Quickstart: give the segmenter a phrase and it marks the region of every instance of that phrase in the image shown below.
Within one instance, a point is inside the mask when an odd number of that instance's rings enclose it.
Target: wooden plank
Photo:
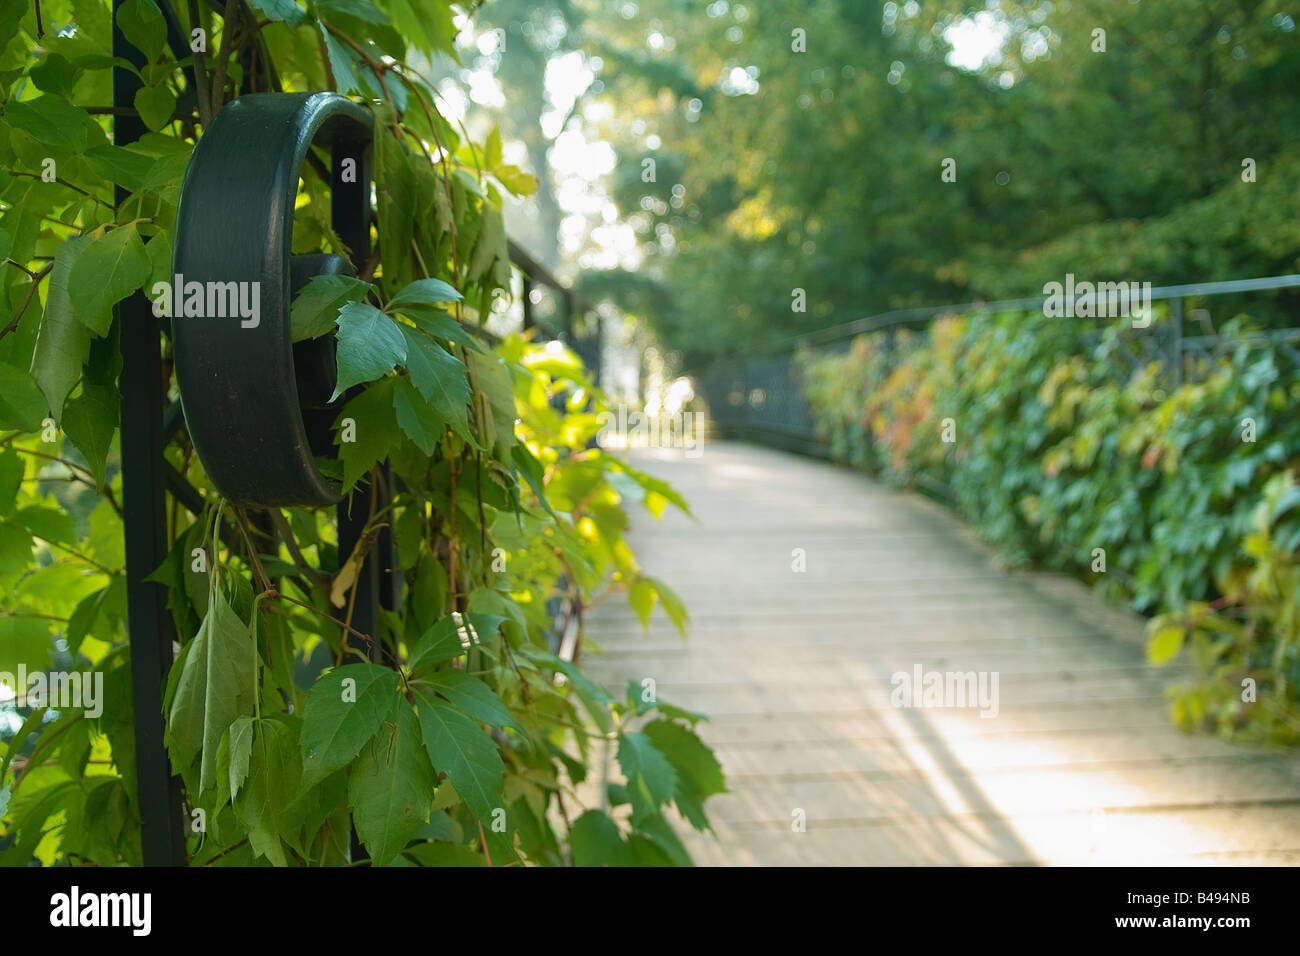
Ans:
[[[1067,864],[1292,865],[1300,861],[1300,762],[1294,754],[1264,751],[1182,734],[1169,724],[1165,688],[1187,671],[1149,668],[1142,650],[1144,623],[1061,576],[1009,572],[962,526],[930,501],[880,487],[852,472],[774,451],[714,442],[695,460],[667,451],[634,452],[637,466],[673,483],[691,503],[698,524],[670,511],[659,521],[637,516],[629,536],[644,566],[676,588],[693,614],[693,635],[684,643],[658,611],[648,633],[616,597],[588,616],[590,648],[583,661],[592,677],[620,691],[627,681],[654,678],[660,698],[710,715],[700,729],[727,771],[732,792],[709,802],[718,838],[679,827],[698,863],[721,865],[798,865]],[[919,666],[925,671],[998,672],[997,717],[980,717],[978,708],[894,707],[892,674]],[[807,816],[806,833],[790,829],[795,810]],[[803,549],[807,571],[791,569],[795,548]]]

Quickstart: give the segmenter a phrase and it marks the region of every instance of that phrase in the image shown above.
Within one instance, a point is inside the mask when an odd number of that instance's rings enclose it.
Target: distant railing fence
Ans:
[[[795,363],[799,352],[846,352],[855,336],[883,332],[886,349],[894,348],[898,331],[906,329],[918,334],[914,342],[922,342],[932,320],[938,316],[1015,311],[1036,312],[1044,309],[1048,296],[1008,300],[896,310],[840,324],[780,342],[761,353],[719,360],[697,377],[696,391],[706,404],[712,429],[718,435],[756,440],[815,455],[828,455],[828,446],[818,433]],[[1300,287],[1300,275],[1292,275],[1153,288],[1143,295],[1153,302],[1169,302],[1167,320],[1133,328],[1131,319],[1120,320],[1131,326],[1121,333],[1111,357],[1116,377],[1124,378],[1154,362],[1159,364],[1168,384],[1175,385],[1199,374],[1203,359],[1212,359],[1239,348],[1272,349],[1300,365],[1300,327],[1289,327],[1238,335],[1219,335],[1204,299],[1220,297],[1219,320],[1248,311],[1241,298]],[[1105,323],[1118,321],[1112,318],[1063,318],[1059,321],[1094,322],[1098,325],[1083,336],[1083,343],[1091,349],[1101,342]]]

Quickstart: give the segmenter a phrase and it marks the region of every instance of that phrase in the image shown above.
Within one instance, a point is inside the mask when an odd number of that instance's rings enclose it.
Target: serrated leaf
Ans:
[[[46,398],[50,412],[57,419],[61,417],[64,402],[81,375],[90,350],[91,332],[73,313],[67,290],[68,273],[80,253],[90,242],[89,238],[78,236],[67,240],[57,250],[47,288],[45,304],[31,365],[31,373]]]
[[[405,362],[412,384],[430,404],[435,414],[450,425],[462,437],[469,439],[468,406],[470,391],[465,364],[420,332],[405,326],[400,326],[405,341],[406,353]]]
[[[683,816],[695,827],[702,831],[709,829],[709,823],[703,808],[704,801],[710,796],[726,792],[726,785],[723,770],[714,753],[692,730],[670,720],[656,720],[645,725],[641,730],[673,766],[676,773],[674,799]]]
[[[7,364],[0,364],[0,425],[25,431],[36,431],[40,429],[45,413],[47,402],[38,385],[27,371]]]
[[[320,678],[310,691],[304,711],[300,739],[305,777],[309,780],[319,780],[350,762],[385,723],[391,721],[399,703],[400,679],[396,672],[380,665],[357,663],[335,668]]]
[[[631,583],[628,592],[628,602],[642,624],[643,629],[648,627],[656,596],[654,585],[644,577],[639,577]]]
[[[417,183],[408,155],[383,123],[376,123],[374,146],[376,173],[376,193],[379,242],[383,257],[385,289],[391,291],[393,287],[408,282],[412,274],[411,244],[414,236],[414,217],[417,204]]]
[[[580,867],[621,865],[624,861],[626,848],[617,824],[600,810],[591,809],[585,812],[573,823],[569,833],[569,846],[573,864]]]
[[[657,808],[672,800],[676,784],[676,773],[670,762],[655,746],[652,740],[642,733],[626,732],[620,736],[617,757],[618,762],[628,781],[628,788],[634,810],[634,822],[645,816],[653,814]]]
[[[228,771],[229,793],[232,799],[236,798],[248,775],[254,735],[254,720],[250,717],[241,717],[228,728]]]
[[[423,742],[435,771],[446,774],[473,815],[481,822],[490,822],[493,810],[504,806],[503,788],[505,768],[495,743],[473,720],[431,694],[417,690],[415,694]]]
[[[374,866],[386,866],[405,847],[428,816],[434,791],[434,775],[427,755],[421,745],[420,730],[413,710],[404,703],[397,711],[394,724],[389,724],[363,747],[349,774],[348,793],[357,833],[370,855]]]
[[[438,419],[428,404],[418,392],[406,376],[397,381],[394,393],[394,409],[398,426],[426,456],[432,456],[436,445],[441,437],[445,423]]]
[[[360,82],[356,70],[356,62],[350,49],[335,38],[328,30],[323,22],[318,22],[320,33],[324,41],[331,70],[339,92],[345,94],[360,92]]]
[[[373,465],[385,458],[400,442],[394,406],[395,379],[387,378],[370,386],[345,405],[338,421],[351,418],[355,424],[354,441],[339,443],[339,458],[343,465],[343,484],[345,490],[351,488],[361,476],[368,472]],[[344,437],[340,428],[339,438]]]
[[[212,595],[194,644],[189,648],[170,708],[169,727],[184,759],[189,763],[198,755],[201,759],[200,790],[206,791],[215,784],[216,758],[221,737],[235,720],[252,713],[255,692],[254,647],[249,628],[232,609],[221,590]]]
[[[319,9],[327,11],[336,11],[381,26],[388,25],[390,21],[387,15],[380,10],[369,0],[319,0],[317,5]]]
[[[502,359],[494,353],[471,353],[467,356],[468,365],[475,387],[483,392],[487,401],[487,411],[492,420],[495,439],[494,452],[499,459],[510,460],[510,450],[515,441],[515,426],[517,414],[513,385],[509,371]]]
[[[15,525],[22,528],[30,534],[48,541],[74,548],[77,543],[75,518],[68,512],[38,505],[29,505],[19,510],[10,520]]]
[[[323,275],[313,277],[296,296],[291,306],[291,334],[294,342],[320,337],[335,329],[340,310],[347,304],[362,301],[373,286],[361,280],[349,276],[337,275]]]
[[[270,20],[287,23],[291,27],[296,27],[305,23],[308,18],[308,13],[291,0],[248,0],[251,7],[263,14]]]
[[[651,578],[660,602],[676,629],[683,638],[687,636],[689,625],[689,615],[684,604],[675,592],[661,580],[656,578]]]
[[[402,311],[404,306],[418,305],[433,306],[441,303],[462,301],[463,295],[448,283],[440,279],[426,278],[409,283],[389,300],[388,305],[389,310]]]
[[[441,309],[434,306],[406,303],[392,310],[411,320],[418,328],[431,335],[457,343],[477,351],[483,351],[483,345],[453,317]]]
[[[376,380],[407,360],[407,342],[400,328],[388,315],[366,303],[354,302],[341,307],[336,320],[338,344],[337,350],[338,382],[331,399],[335,400],[352,386]]]
[[[68,403],[63,415],[62,427],[66,436],[85,458],[95,480],[97,489],[104,488],[107,457],[118,422],[118,393],[105,386],[95,386],[87,383],[80,394]]]
[[[465,653],[467,648],[461,635],[464,625],[458,623],[454,616],[448,615],[429,628],[416,644],[411,653],[408,668],[413,671],[422,667],[432,667],[449,660],[455,659]]]
[[[133,192],[142,188],[157,159],[113,144],[101,144],[84,151],[83,158],[96,176]]]
[[[115,227],[82,249],[70,269],[67,288],[70,301],[76,317],[97,336],[103,337],[108,331],[112,318],[112,306],[142,286],[149,277],[150,264],[142,241],[135,225]]]
[[[517,166],[505,164],[494,167],[492,171],[494,176],[513,194],[520,197],[532,195],[538,190],[540,184],[537,177],[522,170]]]
[[[117,24],[123,35],[130,43],[144,54],[149,62],[155,62],[166,45],[166,25],[160,9],[154,0],[124,0],[116,13]]]
[[[11,99],[5,106],[4,120],[10,125],[30,135],[38,142],[49,146],[79,148],[87,144],[88,124],[93,122],[85,111],[69,103],[67,99],[57,95],[45,94],[32,100],[22,101]]]
[[[490,688],[482,680],[461,670],[444,670],[428,674],[418,681],[422,688],[436,692],[464,713],[480,722],[500,727],[512,726],[518,728],[518,724],[508,709]]]
[[[302,778],[302,768],[299,758],[296,720],[288,715],[277,715],[254,722],[246,782],[238,799],[233,801],[236,814],[248,829],[249,842],[256,854],[267,858],[277,866],[286,866],[281,840],[292,843],[297,839],[292,832],[300,823],[296,813],[302,807],[295,803]]]

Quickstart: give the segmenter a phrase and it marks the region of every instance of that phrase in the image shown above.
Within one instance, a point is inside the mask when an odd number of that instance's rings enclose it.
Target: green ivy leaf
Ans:
[[[152,157],[125,148],[110,144],[101,144],[85,151],[82,156],[93,173],[100,178],[133,192],[142,188],[156,160]]]
[[[90,240],[83,236],[75,236],[61,244],[55,254],[54,266],[49,279],[44,310],[32,360],[31,373],[46,398],[50,412],[57,420],[61,418],[63,405],[68,395],[82,374],[82,369],[89,355],[91,331],[74,315],[67,290],[67,284],[71,267]]]
[[[317,8],[327,11],[334,11],[355,17],[370,23],[382,26],[390,23],[389,17],[368,0],[319,0]]]
[[[338,330],[337,337],[338,382],[330,401],[335,400],[350,387],[377,379],[392,371],[396,365],[405,362],[407,357],[407,343],[398,325],[387,315],[378,309],[365,303],[353,302],[340,308],[336,322]]]
[[[420,668],[432,667],[463,655],[472,641],[471,632],[479,630],[473,626],[473,619],[480,615],[469,615],[469,625],[458,622],[457,615],[449,615],[438,621],[427,630],[415,645],[407,667],[413,672]]]
[[[638,577],[631,584],[628,591],[628,601],[630,606],[634,610],[644,629],[648,627],[655,600],[655,587],[646,577]]]
[[[235,799],[248,776],[255,730],[253,718],[245,716],[238,719],[228,728],[228,778],[230,799]]]
[[[117,12],[117,23],[127,41],[143,53],[151,63],[157,60],[166,45],[166,26],[162,13],[154,0],[124,0]]]
[[[482,351],[482,345],[452,316],[441,309],[434,306],[406,303],[393,309],[390,302],[389,310],[399,313],[412,321],[420,329],[436,337],[454,342],[477,351]]]
[[[383,123],[377,123],[375,133],[376,194],[379,240],[383,258],[385,288],[390,289],[409,280],[412,273],[411,245],[414,235],[414,218],[417,201],[417,183],[408,155]]]
[[[500,727],[512,726],[522,730],[514,717],[492,690],[482,680],[461,670],[443,670],[426,675],[420,679],[420,685],[435,692],[462,711],[480,722]]]
[[[177,100],[175,95],[164,81],[152,86],[143,86],[137,90],[134,100],[135,107],[145,125],[152,131],[160,131],[171,121],[175,111]]]
[[[370,386],[344,406],[339,422],[351,418],[355,424],[355,441],[339,443],[339,457],[343,465],[343,484],[345,490],[353,487],[358,479],[369,471],[374,464],[386,457],[400,442],[394,405],[395,378],[387,378]]]
[[[0,451],[0,515],[7,515],[15,511],[18,492],[25,473],[24,457],[14,447],[9,446]]]
[[[481,822],[489,822],[494,809],[504,807],[503,789],[505,768],[495,743],[471,718],[465,716],[448,703],[428,693],[417,690],[415,694],[424,745],[435,770],[446,774],[472,814]]]
[[[434,774],[420,740],[420,730],[413,708],[403,705],[398,708],[394,724],[388,724],[365,745],[349,773],[348,794],[358,835],[370,854],[374,866],[385,866],[397,856],[428,817],[434,790]]]
[[[574,867],[621,865],[625,860],[626,848],[617,824],[600,810],[593,809],[585,812],[574,822],[569,832],[569,845]]]
[[[69,547],[75,547],[77,543],[75,518],[66,511],[37,505],[29,505],[19,510],[11,519],[12,523],[22,528],[31,535],[44,540]]]
[[[40,430],[46,411],[47,401],[36,382],[27,371],[0,362],[0,423],[7,427],[29,432]]]
[[[335,38],[327,29],[323,22],[318,22],[320,32],[324,41],[331,70],[340,93],[345,94],[360,92],[360,83],[355,66],[356,61],[350,49]]]
[[[670,720],[656,720],[644,725],[642,732],[668,760],[676,772],[674,799],[683,816],[698,830],[704,831],[710,828],[702,805],[709,796],[726,792],[725,779],[722,768],[715,755],[692,730]]]
[[[75,315],[97,336],[102,337],[107,334],[112,320],[112,306],[141,287],[149,276],[151,266],[136,225],[116,227],[84,247],[71,265],[68,279],[67,290]]]
[[[362,301],[373,286],[361,280],[349,276],[337,275],[320,275],[312,278],[295,297],[291,309],[291,325],[292,341],[296,342],[319,337],[334,330],[341,310],[345,305]]]
[[[434,306],[441,303],[462,301],[463,295],[452,286],[443,280],[426,278],[409,283],[388,301],[388,309],[401,312],[406,306]]]
[[[1158,629],[1149,642],[1147,649],[1148,661],[1154,665],[1160,665],[1166,663],[1176,657],[1183,645],[1185,633],[1183,628],[1176,626],[1169,626]]]
[[[426,456],[432,456],[446,423],[438,419],[427,402],[423,399],[407,377],[403,377],[397,381],[394,393],[394,409],[398,426]]]
[[[67,437],[85,458],[95,480],[97,489],[104,488],[107,457],[118,422],[118,394],[111,388],[86,383],[80,394],[69,402],[63,416],[62,427]]]
[[[399,701],[400,680],[396,672],[380,665],[357,663],[335,668],[320,678],[310,690],[304,712],[300,743],[303,755],[304,775],[309,781],[319,780],[350,762],[385,723],[392,720]]]
[[[248,828],[249,841],[255,853],[280,866],[286,866],[281,840],[293,843],[296,838],[292,832],[300,821],[296,819],[294,802],[299,790],[302,774],[298,748],[298,726],[294,718],[281,714],[254,722],[246,782],[238,799],[233,801],[236,814]],[[232,755],[232,779],[234,769]]]
[[[412,383],[441,420],[445,421],[466,440],[470,440],[468,421],[468,405],[470,390],[465,365],[435,342],[417,331],[406,326],[400,326],[401,333],[405,340],[405,363]]]
[[[291,0],[249,0],[249,5],[272,21],[283,22],[295,28],[306,22],[308,18],[308,13]]]
[[[499,460],[510,461],[510,449],[514,445],[517,414],[513,385],[509,371],[503,360],[493,353],[471,353],[467,356],[469,369],[476,388],[486,396],[487,411],[493,421],[494,451]]]
[[[255,693],[254,657],[256,652],[249,629],[229,605],[220,589],[210,595],[209,604],[193,646],[188,649],[170,708],[169,728],[184,760],[191,763],[196,756],[201,756],[200,791],[206,791],[216,784],[216,757],[221,738],[236,719],[252,713]]]
[[[689,624],[689,615],[684,604],[676,593],[662,581],[656,578],[649,578],[654,585],[659,600],[674,626],[684,639],[687,635]]]
[[[671,764],[655,746],[651,739],[643,733],[625,732],[620,736],[617,757],[618,762],[628,781],[628,788],[633,806],[633,823],[654,814],[658,808],[673,799],[677,778],[676,772]]]
[[[54,147],[80,148],[86,144],[89,132],[88,125],[94,123],[85,111],[73,105],[61,96],[45,94],[32,100],[22,101],[11,99],[5,106],[4,118],[7,123],[31,136],[39,143]]]

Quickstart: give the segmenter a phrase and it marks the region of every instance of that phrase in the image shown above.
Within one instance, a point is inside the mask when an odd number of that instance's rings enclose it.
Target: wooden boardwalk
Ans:
[[[692,461],[680,451],[633,451],[633,464],[671,482],[686,496],[698,518],[635,516],[631,540],[646,568],[676,588],[694,617],[691,638],[683,644],[659,609],[647,636],[623,601],[606,601],[589,620],[589,635],[606,653],[585,652],[584,668],[621,696],[628,679],[654,678],[661,698],[711,716],[701,730],[726,769],[731,792],[708,803],[717,838],[678,827],[698,863],[708,865],[1162,864],[1285,865],[1300,863],[1300,760],[1292,753],[1251,749],[1181,733],[1170,725],[1162,691],[1177,675],[1144,665],[1141,619],[1110,609],[1080,585],[1055,577],[1008,572],[954,518],[921,497],[889,490],[852,471],[751,445],[715,442]],[[892,674],[935,671],[998,673],[998,714],[981,718],[979,709],[891,706]],[[796,572],[797,549],[802,549],[807,570]],[[807,821],[804,833],[793,828],[800,811]]]

